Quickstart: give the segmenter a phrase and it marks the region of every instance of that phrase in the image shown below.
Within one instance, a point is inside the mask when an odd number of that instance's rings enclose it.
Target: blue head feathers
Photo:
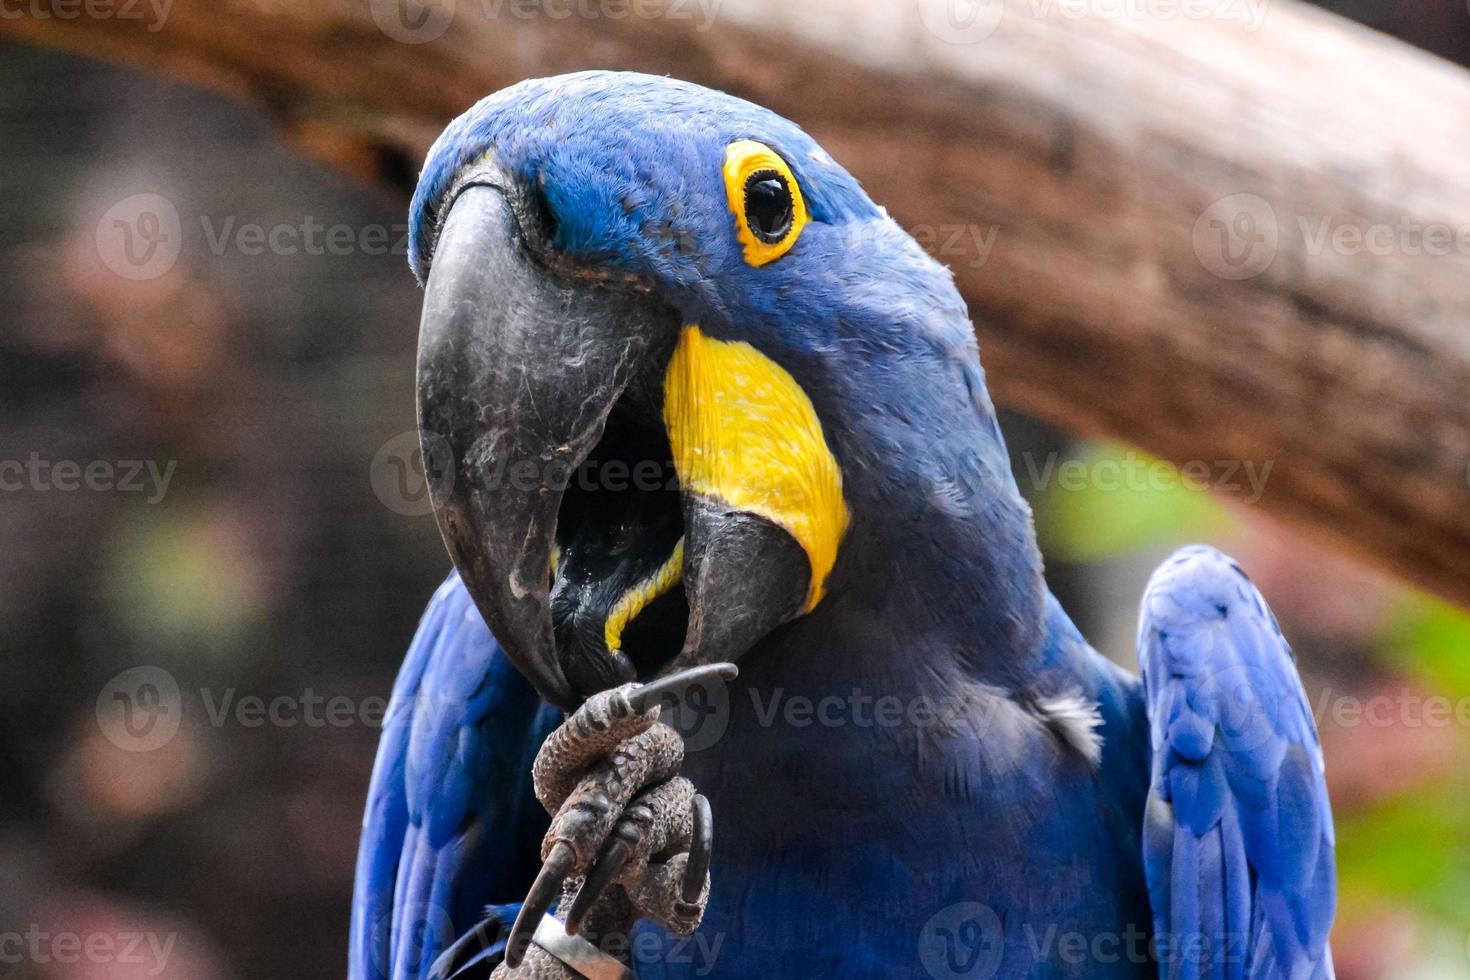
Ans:
[[[410,263],[420,280],[427,279],[443,204],[461,172],[486,155],[541,203],[558,260],[602,278],[636,280],[690,323],[719,338],[749,342],[790,372],[813,401],[841,467],[855,525],[870,528],[846,549],[851,560],[870,547],[875,561],[892,562],[894,546],[903,548],[931,570],[949,570],[933,586],[935,596],[954,594],[956,601],[1025,609],[1004,619],[1040,622],[1040,563],[1032,537],[1028,510],[1017,490],[985,383],[968,314],[950,274],[868,197],[856,180],[795,123],[746,101],[675,79],[600,71],[519,83],[481,101],[448,126],[429,153],[411,209]],[[798,183],[811,220],[787,255],[759,268],[746,262],[723,173],[728,147],[742,140],[758,140],[779,154]],[[977,582],[1007,582],[1008,602],[976,594]]]

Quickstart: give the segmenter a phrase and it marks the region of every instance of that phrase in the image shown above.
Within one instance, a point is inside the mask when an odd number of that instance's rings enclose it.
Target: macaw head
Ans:
[[[410,262],[425,289],[418,372],[420,428],[441,531],[465,583],[509,656],[549,701],[569,708],[597,690],[691,664],[738,658],[775,628],[860,589],[867,573],[937,526],[1012,506],[1013,487],[963,304],[949,276],[867,197],[853,178],[793,123],[743,100],[663,77],[591,72],[523,83],[486,98],[450,125],[431,150],[412,204]],[[957,468],[947,447],[964,444],[969,454]]]

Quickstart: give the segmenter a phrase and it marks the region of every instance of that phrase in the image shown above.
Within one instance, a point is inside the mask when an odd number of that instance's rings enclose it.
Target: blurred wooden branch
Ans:
[[[465,0],[387,0],[183,2],[133,8],[139,16],[60,16],[81,7],[70,0],[41,0],[0,17],[0,34],[126,62],[264,104],[289,138],[355,176],[409,187],[425,148],[446,120],[486,93],[522,78],[598,66],[671,73],[749,97],[799,120],[953,270],[970,303],[996,397],[1081,434],[1128,440],[1174,462],[1231,460],[1271,466],[1262,505],[1275,516],[1467,606],[1470,602],[1470,169],[1463,164],[1470,77],[1448,64],[1288,0]]]

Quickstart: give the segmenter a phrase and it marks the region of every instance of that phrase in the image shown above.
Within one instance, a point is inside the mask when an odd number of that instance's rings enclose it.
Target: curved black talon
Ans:
[[[711,864],[712,848],[713,816],[709,802],[702,794],[695,794],[691,804],[693,825],[689,855],[682,887],[681,899],[686,903],[692,904],[698,902]]]
[[[643,714],[669,696],[673,697],[676,701],[692,688],[712,679],[729,680],[738,675],[738,669],[733,663],[717,663],[690,668],[645,684],[628,694],[628,702],[636,713]]]
[[[575,853],[571,845],[559,840],[553,847],[531,888],[517,916],[507,944],[505,963],[512,970],[517,968],[523,960],[536,929],[558,895],[562,883],[573,867]]]
[[[621,839],[614,839],[588,874],[573,901],[565,923],[565,930],[570,935],[577,935],[581,930],[588,915],[596,902],[617,877],[633,853],[633,846]]]

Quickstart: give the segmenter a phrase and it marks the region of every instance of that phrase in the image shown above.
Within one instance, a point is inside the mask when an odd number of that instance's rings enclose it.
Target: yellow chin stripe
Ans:
[[[672,554],[658,570],[621,595],[607,616],[604,628],[604,637],[607,650],[613,654],[621,653],[622,635],[627,625],[655,599],[667,592],[682,580],[684,541],[682,536],[675,545]]]
[[[806,612],[819,602],[849,520],[839,467],[827,443],[810,399],[787,371],[747,343],[708,339],[696,325],[685,327],[666,374],[664,415],[676,471],[684,488],[771,521],[792,535],[806,553],[812,570]]]

